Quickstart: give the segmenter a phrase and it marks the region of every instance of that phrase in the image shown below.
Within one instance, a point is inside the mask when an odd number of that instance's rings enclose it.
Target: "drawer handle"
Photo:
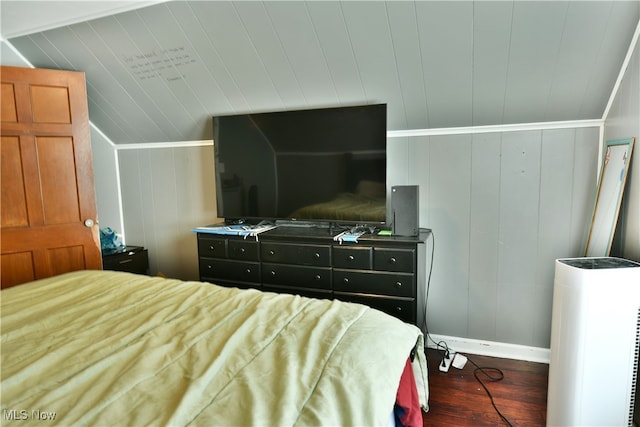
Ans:
[[[214,245],[210,245],[209,248],[211,251],[214,251],[215,247]]]
[[[315,258],[318,259],[320,258],[320,254],[316,252],[314,255]]]
[[[318,281],[322,280],[321,279],[321,277],[319,274],[315,276],[315,280]]]
[[[389,260],[389,261],[391,264],[395,264],[397,261],[398,260],[394,257],[391,257]]]
[[[348,258],[349,261],[352,261],[356,258],[352,255],[349,255]]]
[[[349,282],[349,279],[345,277],[343,280],[343,282],[346,286]]]
[[[246,273],[250,274],[252,270],[249,268],[247,268],[246,271]]]
[[[402,282],[398,281],[395,284],[396,288],[401,288],[402,286]]]
[[[213,266],[211,265],[207,265],[207,267],[209,270],[213,269]]]
[[[245,252],[245,248],[243,247],[241,248],[240,249],[240,253],[244,254]]]
[[[275,256],[275,251],[274,250],[270,250],[269,253],[269,255],[273,256],[274,254]]]
[[[125,259],[120,261],[119,260],[119,264],[123,264],[128,263],[133,261],[133,259]]]
[[[276,276],[276,271],[272,270],[271,271],[271,276]]]
[[[401,312],[402,311],[402,307],[398,306],[396,306],[396,310],[397,312]]]

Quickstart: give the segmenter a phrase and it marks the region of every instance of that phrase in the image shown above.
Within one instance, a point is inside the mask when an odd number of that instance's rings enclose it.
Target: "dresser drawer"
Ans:
[[[335,298],[340,300],[358,302],[380,310],[410,323],[424,320],[424,300],[418,291],[417,284],[425,282],[424,245],[426,235],[422,234],[416,238],[406,237],[365,236],[358,242],[338,242],[333,239],[335,229],[292,227],[284,225],[259,235],[259,239],[249,238],[245,239],[240,236],[198,233],[198,245],[200,280],[220,285],[244,288],[253,287],[266,291],[288,293],[318,298]]]
[[[411,298],[388,298],[372,296],[366,296],[335,292],[334,294],[335,298],[340,300],[345,301],[363,304],[398,318],[404,322],[416,324],[415,300]]]
[[[201,280],[205,280],[216,284],[216,279],[229,280],[245,282],[255,282],[259,283],[260,279],[260,264],[257,262],[248,262],[210,258],[200,258],[200,268],[199,266]]]
[[[370,247],[349,247],[333,246],[333,266],[337,268],[370,269],[372,268],[372,259],[373,249]]]
[[[198,252],[200,256],[204,257],[227,258],[226,249],[226,239],[218,238],[200,238],[198,241]]]
[[[331,290],[331,267],[296,266],[292,265],[263,263],[262,268],[262,283],[265,284],[290,286],[303,288],[324,289]]]
[[[263,262],[317,266],[331,266],[331,247],[327,245],[292,244],[284,243],[262,242],[261,247],[261,259]]]
[[[374,251],[374,269],[378,270],[400,272],[406,272],[411,273],[415,272],[415,250],[407,249],[388,249],[386,248],[382,249],[376,248]]]
[[[357,271],[345,269],[334,269],[333,276],[333,289],[337,292],[345,292],[362,293],[406,297],[415,297],[414,288],[414,282],[415,278],[414,274],[384,272],[362,271]]]
[[[254,241],[238,240],[228,240],[228,257],[232,259],[250,261],[258,261],[259,259],[258,252],[259,254],[259,247],[258,242]]]

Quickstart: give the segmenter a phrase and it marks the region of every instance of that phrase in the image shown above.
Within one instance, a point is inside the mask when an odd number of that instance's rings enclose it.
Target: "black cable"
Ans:
[[[493,396],[485,384],[480,377],[480,374],[484,374],[490,382],[494,382],[501,381],[504,377],[504,373],[500,369],[491,367],[481,367],[472,360],[466,355],[468,361],[472,363],[476,367],[473,372],[474,376],[484,389],[490,400],[493,407],[497,413],[501,418],[508,426],[512,427],[512,424],[510,422],[502,413],[498,408],[494,400]],[[490,371],[496,374],[496,376],[493,376],[489,373]]]
[[[432,247],[430,263],[429,272],[427,279],[424,304],[424,309],[422,313],[423,318],[422,319],[425,331],[425,335],[429,341],[429,338],[434,344],[438,345],[431,337],[428,331],[426,315],[428,303],[429,292],[433,268],[435,248],[435,235],[431,229],[430,232],[432,243]]]
[[[422,317],[424,328],[424,336],[426,337],[425,346],[428,346],[428,342],[430,341],[434,344],[437,351],[442,354],[443,359],[441,363],[444,363],[444,359],[450,357],[450,350],[447,343],[443,340],[436,342],[431,336],[428,330],[426,318],[426,315],[428,303],[428,299],[432,273],[433,269],[435,248],[435,235],[432,230],[429,230],[429,234],[431,235],[432,245],[429,270],[426,287],[424,305],[424,309],[422,313],[423,319]]]
[[[504,422],[510,427],[512,427],[512,425],[508,419],[504,416],[498,408],[491,393],[485,384],[481,379],[479,375],[484,374],[490,382],[495,382],[500,381],[504,378],[504,374],[499,368],[481,367],[467,356],[466,355],[468,361],[472,363],[476,367],[474,370],[474,376],[484,389],[489,398],[494,409]],[[436,342],[431,336],[428,330],[426,319],[426,315],[431,278],[433,268],[435,248],[435,235],[431,229],[430,232],[432,239],[432,247],[430,265],[425,295],[425,301],[423,314],[423,322],[427,339],[426,346],[429,340],[434,344],[437,351],[442,353],[443,359],[450,356],[450,350],[447,343],[443,340]],[[492,376],[489,371],[497,372],[497,376]]]

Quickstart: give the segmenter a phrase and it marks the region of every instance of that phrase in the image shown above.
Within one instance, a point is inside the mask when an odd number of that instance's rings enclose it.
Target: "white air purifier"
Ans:
[[[640,264],[619,258],[602,257],[598,258],[572,258],[556,260],[555,270],[547,408],[547,426],[632,426],[639,354],[640,302]]]

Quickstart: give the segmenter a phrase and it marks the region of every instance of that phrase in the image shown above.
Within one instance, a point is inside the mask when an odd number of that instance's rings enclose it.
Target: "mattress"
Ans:
[[[110,425],[386,425],[395,400],[400,378],[411,350],[418,350],[412,366],[422,407],[427,410],[428,388],[422,334],[418,328],[363,305],[223,287],[206,283],[183,281],[108,271],[79,271],[2,290],[2,335],[1,398],[3,424]]]

